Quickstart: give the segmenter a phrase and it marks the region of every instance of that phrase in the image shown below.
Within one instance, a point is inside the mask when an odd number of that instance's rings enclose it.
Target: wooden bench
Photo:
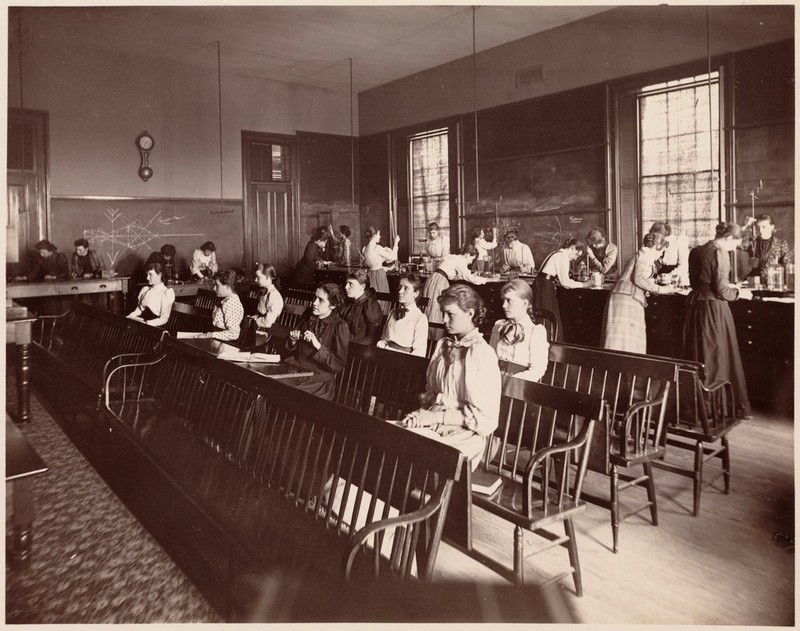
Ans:
[[[217,301],[216,292],[212,289],[199,288],[193,300],[193,306],[203,309],[212,310]]]
[[[187,540],[182,559],[196,568],[201,582],[231,618],[241,609],[248,576],[269,569],[305,570],[331,581],[390,573],[395,577],[431,579],[452,488],[458,478],[463,458],[457,450],[328,401],[321,406],[318,398],[228,362],[216,359],[168,337],[160,358],[118,366],[108,376],[105,399],[107,451],[114,454],[114,470],[131,495],[146,487],[183,500],[161,503],[157,519],[170,543]],[[187,510],[173,510],[180,503],[189,503],[197,518],[187,522]],[[196,533],[215,533],[204,544]]]
[[[213,330],[212,319],[212,310],[202,307],[191,305],[186,303],[174,302],[167,323],[164,325],[164,329],[174,336],[180,331],[185,332],[208,332]]]
[[[73,421],[76,413],[96,410],[103,385],[105,372],[114,366],[120,355],[128,359],[143,357],[155,351],[164,334],[163,330],[75,301],[68,312],[57,316],[41,316],[34,330],[33,351],[36,362],[35,381],[43,385],[42,389],[55,396],[63,412]]]
[[[665,454],[666,423],[665,416],[670,388],[676,381],[676,365],[644,356],[561,343],[550,343],[549,366],[541,382],[578,392],[595,395],[607,401],[610,408],[605,423],[599,424],[589,459],[588,470],[609,476],[610,499],[585,493],[584,497],[589,501],[610,509],[614,552],[618,551],[619,523],[649,507],[653,525],[658,525],[657,502],[652,470],[653,462],[662,459]],[[647,493],[647,502],[623,515],[620,511],[620,493],[637,486],[644,487]],[[642,466],[643,474],[636,477],[622,476],[619,470]]]

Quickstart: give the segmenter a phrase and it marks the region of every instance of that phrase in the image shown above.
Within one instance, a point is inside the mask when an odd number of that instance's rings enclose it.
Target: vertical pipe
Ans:
[[[221,83],[221,62],[220,43],[217,39],[217,57],[218,79],[218,117],[219,139],[219,157],[220,179],[220,211],[223,211],[223,167],[222,144],[222,106]]]
[[[472,55],[473,69],[473,110],[474,132],[475,162],[475,174],[476,202],[480,202],[479,166],[478,163],[479,158],[478,139],[477,97],[477,78],[476,55],[476,7],[472,6],[472,37],[473,51]]]
[[[354,121],[353,98],[353,60],[351,56],[349,59],[349,77],[350,99],[350,120],[351,162],[351,210],[355,213],[355,186],[354,163]]]

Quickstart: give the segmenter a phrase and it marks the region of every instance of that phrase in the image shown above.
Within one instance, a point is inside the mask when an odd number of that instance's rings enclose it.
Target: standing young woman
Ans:
[[[750,406],[734,323],[728,302],[743,298],[752,299],[752,292],[745,288],[738,288],[730,282],[730,270],[729,253],[742,243],[742,227],[733,223],[721,223],[717,226],[715,239],[692,249],[689,255],[689,275],[692,291],[689,296],[684,328],[684,357],[704,363],[707,383],[726,380],[731,382],[736,406],[736,414],[741,418],[749,418]]]
[[[491,264],[494,253],[489,254],[490,250],[494,250],[497,246],[497,231],[496,227],[492,229],[492,241],[485,240],[485,229],[478,227],[473,229],[473,240],[477,250],[476,257],[476,271],[489,271],[491,268]]]
[[[558,304],[556,282],[566,289],[582,288],[591,286],[591,281],[580,282],[572,280],[569,276],[570,263],[583,255],[585,251],[585,245],[582,241],[573,238],[566,241],[561,249],[557,250],[546,257],[533,283],[533,309],[545,309],[551,311],[556,318],[558,331],[555,341],[561,341],[563,337],[563,327]]]
[[[428,322],[427,318],[417,305],[416,300],[419,296],[423,281],[414,273],[400,279],[398,291],[398,298],[399,306],[392,311],[384,328],[381,338],[377,343],[377,347],[404,352],[424,357],[426,352],[428,335]]]
[[[429,322],[440,323],[444,321],[443,314],[438,301],[439,296],[450,286],[451,281],[464,280],[479,285],[485,284],[487,279],[472,273],[469,269],[469,265],[474,261],[477,254],[477,247],[472,243],[467,243],[462,246],[460,255],[446,255],[432,275],[427,278],[421,295],[429,298],[426,314]]]
[[[299,260],[294,269],[293,278],[296,283],[306,285],[314,285],[314,272],[319,264],[324,264],[324,254],[328,235],[324,229],[319,229],[312,237],[305,248],[303,257]]]
[[[610,293],[605,308],[602,327],[603,335],[601,344],[603,348],[643,354],[647,353],[646,325],[645,321],[646,293],[667,294],[675,293],[672,285],[661,286],[656,283],[657,263],[666,244],[664,237],[660,232],[646,234],[640,249],[628,262],[619,279]]]
[[[284,302],[279,290],[279,281],[275,269],[271,264],[265,263],[257,263],[255,270],[255,280],[260,289],[261,293],[257,306],[257,314],[254,318],[256,325],[261,329],[269,329],[275,322],[283,310]]]
[[[380,245],[380,231],[374,227],[370,226],[365,232],[367,242],[362,251],[365,262],[369,269],[369,279],[370,285],[376,292],[387,293],[390,291],[385,269],[383,267],[384,261],[389,262],[397,261],[398,255],[398,248],[400,240],[400,236],[395,236],[393,248],[386,247]]]
[[[347,300],[341,311],[341,317],[347,323],[350,334],[350,341],[361,344],[372,345],[378,341],[381,331],[383,313],[380,305],[374,296],[374,292],[369,287],[369,278],[367,272],[361,268],[348,273],[345,289]]]
[[[405,427],[457,448],[469,458],[473,469],[477,466],[488,438],[497,427],[500,407],[501,377],[496,355],[477,329],[485,316],[485,308],[481,299],[473,289],[464,285],[456,285],[447,289],[439,298],[448,336],[439,341],[428,366],[426,391],[420,395],[421,408],[407,415],[401,422]]]
[[[154,263],[147,266],[147,271],[146,275],[148,286],[143,288],[139,293],[136,309],[126,317],[141,321],[151,326],[161,326],[167,323],[175,298],[174,290],[166,286],[162,281],[163,271],[160,263]]]
[[[532,321],[532,292],[530,286],[522,280],[516,279],[505,284],[501,290],[502,304],[506,319],[499,319],[493,327],[490,342],[497,354],[498,360],[502,363],[511,363],[527,366],[527,370],[515,374],[516,377],[532,381],[539,381],[547,369],[549,358],[549,344],[545,327]]]
[[[290,336],[286,342],[286,349],[291,353],[284,362],[315,372],[310,376],[286,380],[288,384],[325,399],[333,400],[335,392],[335,383],[336,375],[343,370],[347,360],[347,354],[350,336],[347,324],[335,312],[343,306],[344,298],[341,288],[333,283],[322,283],[315,289],[315,298],[311,306],[302,317],[297,329],[290,331]]]

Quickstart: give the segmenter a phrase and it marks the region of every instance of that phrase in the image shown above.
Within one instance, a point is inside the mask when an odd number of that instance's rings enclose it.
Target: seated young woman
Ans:
[[[214,276],[215,288],[216,295],[219,300],[212,310],[212,324],[218,330],[205,334],[206,337],[226,341],[236,340],[239,338],[244,312],[240,298],[236,292],[237,276],[235,270],[228,269],[217,272]]]
[[[527,370],[514,374],[517,377],[532,381],[539,381],[548,367],[549,344],[545,327],[532,321],[532,309],[533,296],[530,286],[522,280],[516,279],[505,284],[501,289],[502,305],[506,318],[498,320],[493,327],[490,343],[496,352],[502,368],[503,364],[512,363],[527,366]]]
[[[495,352],[484,339],[478,328],[485,316],[486,310],[480,297],[472,288],[464,285],[455,285],[442,292],[439,302],[448,336],[439,341],[428,366],[426,391],[420,395],[421,408],[407,415],[399,424],[439,441],[456,447],[470,459],[473,469],[477,467],[488,438],[498,425],[501,391],[501,376]]]
[[[378,347],[412,354],[424,357],[426,352],[428,335],[428,322],[427,318],[417,305],[416,300],[419,296],[423,283],[419,276],[413,273],[399,279],[398,298],[399,306],[392,311],[387,321],[380,339],[377,343]]]
[[[255,280],[261,291],[256,309],[257,313],[253,318],[259,329],[270,329],[282,312],[284,306],[284,302],[279,290],[279,281],[274,267],[268,263],[257,263],[255,270]]]
[[[161,326],[167,324],[175,297],[174,290],[166,286],[163,282],[163,271],[160,263],[153,263],[147,266],[146,276],[148,285],[141,290],[137,302],[137,307],[126,317],[143,322],[151,326]]]
[[[374,345],[380,337],[383,314],[381,307],[375,297],[375,292],[369,288],[369,277],[367,271],[362,269],[358,269],[348,273],[345,288],[347,299],[341,311],[341,317],[347,323],[350,334],[350,341],[361,344]]]
[[[346,363],[350,335],[347,324],[336,313],[342,306],[344,298],[341,288],[333,283],[324,283],[317,286],[312,306],[304,313],[296,330],[292,330],[286,342],[286,348],[291,354],[285,359],[285,363],[315,372],[311,376],[289,379],[286,383],[322,398],[330,400],[334,399],[336,375],[343,370]]]

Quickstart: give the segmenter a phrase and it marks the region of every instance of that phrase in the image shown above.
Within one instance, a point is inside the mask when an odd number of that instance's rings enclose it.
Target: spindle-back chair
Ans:
[[[193,305],[199,308],[210,310],[214,307],[217,302],[216,292],[211,289],[199,288],[194,298]]]

